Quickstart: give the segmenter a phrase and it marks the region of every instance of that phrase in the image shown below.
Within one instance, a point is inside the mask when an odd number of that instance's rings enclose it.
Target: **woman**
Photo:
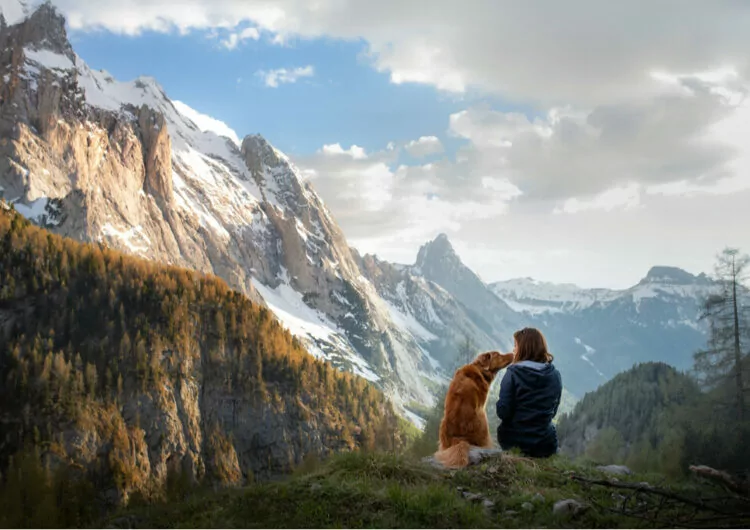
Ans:
[[[496,405],[497,415],[502,421],[497,431],[498,441],[503,449],[519,448],[524,455],[532,457],[547,457],[556,453],[558,444],[556,431],[552,421],[557,412],[561,398],[562,386],[560,374],[552,364],[553,356],[549,353],[545,339],[541,332],[534,328],[525,328],[514,333],[514,362],[508,368],[502,380],[499,400]]]

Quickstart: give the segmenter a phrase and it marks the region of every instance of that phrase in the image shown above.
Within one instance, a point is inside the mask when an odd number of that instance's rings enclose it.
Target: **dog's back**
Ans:
[[[439,446],[435,458],[447,467],[462,467],[468,465],[468,453],[470,446],[492,447],[492,441],[484,408],[491,383],[497,371],[512,362],[512,354],[503,355],[496,352],[480,354],[474,362],[463,366],[457,370],[449,387],[445,400],[445,410],[439,432]]]
[[[446,395],[444,416],[441,422],[440,430],[439,449],[446,449],[461,441],[465,441],[473,445],[485,446],[487,442],[485,434],[488,433],[484,408],[489,390],[489,383],[484,380],[476,367],[471,364],[462,367],[456,372]]]

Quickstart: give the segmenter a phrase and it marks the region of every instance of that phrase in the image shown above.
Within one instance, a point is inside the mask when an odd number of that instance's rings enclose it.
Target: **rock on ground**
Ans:
[[[475,465],[488,458],[502,454],[502,449],[494,448],[484,448],[472,446],[469,452],[469,465]],[[445,469],[445,467],[432,456],[422,458],[422,462],[429,464],[440,469]]]
[[[605,473],[615,475],[631,475],[632,471],[626,466],[622,465],[608,465],[606,466],[597,466],[596,469]]]
[[[555,503],[553,507],[553,514],[559,516],[574,516],[586,509],[585,505],[573,499],[564,499],[566,500],[561,500]]]

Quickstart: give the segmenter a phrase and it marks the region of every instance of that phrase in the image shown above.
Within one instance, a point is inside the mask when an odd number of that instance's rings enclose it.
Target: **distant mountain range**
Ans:
[[[566,379],[567,387],[579,396],[639,362],[662,361],[683,370],[692,366],[692,353],[706,344],[705,324],[698,321],[703,297],[718,288],[717,284],[704,274],[694,275],[675,267],[652,267],[642,280],[632,287],[624,290],[594,289],[582,289],[570,284],[558,285],[540,282],[527,278],[494,283],[490,289],[516,311],[526,316],[529,323],[543,328],[563,370],[569,375]]]
[[[710,279],[673,268],[654,267],[638,285],[623,291],[589,290],[519,279],[487,285],[460,260],[445,234],[422,246],[413,265],[392,264],[354,250],[319,195],[289,159],[258,134],[239,139],[225,127],[213,126],[184,104],[170,100],[154,78],[141,77],[129,82],[117,81],[105,71],[94,71],[75,53],[66,35],[65,20],[48,3],[29,13],[20,3],[18,9],[3,11],[0,28],[0,192],[26,217],[56,232],[85,242],[96,242],[148,259],[216,274],[256,302],[266,305],[312,354],[374,382],[391,397],[399,411],[419,426],[423,420],[413,411],[433,405],[437,389],[450,378],[458,343],[468,336],[478,350],[511,350],[513,331],[528,324],[542,327],[547,335],[568,389],[577,397],[640,360],[663,360],[683,369],[706,337],[696,319],[700,297],[712,287]]]

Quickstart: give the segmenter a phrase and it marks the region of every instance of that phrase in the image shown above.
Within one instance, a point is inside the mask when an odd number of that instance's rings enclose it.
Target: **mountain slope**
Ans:
[[[506,349],[512,348],[512,332],[521,327],[523,319],[503,301],[497,297],[479,277],[461,261],[445,234],[440,234],[432,241],[422,246],[419,250],[413,272],[439,285],[461,303],[473,321],[495,341],[499,340]]]
[[[37,448],[47,468],[79,470],[97,485],[97,500],[118,503],[137,490],[147,495],[162,487],[169,473],[178,473],[190,480],[237,484],[287,473],[306,456],[351,450],[358,445],[393,444],[399,436],[396,418],[385,397],[362,378],[340,372],[310,356],[270,314],[219,279],[177,267],[169,267],[57,236],[30,224],[0,201],[0,390],[0,468],[4,473],[12,455],[30,446]]]
[[[693,380],[666,364],[650,362],[639,364],[618,375],[595,391],[588,393],[578,402],[570,413],[562,416],[558,423],[558,432],[562,452],[575,456],[582,455],[600,433],[606,430],[615,430],[621,438],[623,447],[613,449],[613,453],[647,438],[653,446],[666,435],[669,412],[694,405],[701,396],[700,388]]]
[[[258,135],[244,137],[240,145],[213,132],[216,128],[192,122],[199,115],[182,104],[174,105],[153,78],[141,77],[131,82],[119,82],[105,72],[92,71],[74,52],[66,36],[64,19],[47,3],[24,19],[0,31],[0,135],[6,139],[0,146],[0,190],[21,213],[56,232],[84,241],[100,242],[124,252],[217,275],[255,300],[265,303],[314,355],[378,383],[402,409],[405,402],[433,403],[431,387],[443,379],[437,364],[424,350],[413,330],[401,327],[388,306],[360,270],[358,260],[324,204],[289,159]]]
[[[364,256],[361,261],[362,271],[373,284],[382,298],[387,301],[392,311],[398,311],[403,326],[413,330],[433,357],[446,367],[452,367],[456,361],[457,345],[468,337],[477,350],[495,350],[510,351],[512,347],[512,333],[522,325],[524,317],[515,312],[483,283],[476,274],[463,264],[445,234],[440,234],[436,239],[427,243],[420,248],[414,265],[394,265],[369,255]]]
[[[543,328],[564,371],[576,374],[576,381],[570,381],[570,388],[575,394],[582,395],[639,362],[654,361],[666,362],[681,370],[691,367],[693,352],[702,347],[706,342],[705,325],[698,320],[704,295],[718,289],[718,284],[703,274],[696,276],[675,267],[653,267],[639,283],[625,290],[582,289],[572,285],[556,285],[525,279],[494,283],[491,287],[497,295],[537,325]]]

